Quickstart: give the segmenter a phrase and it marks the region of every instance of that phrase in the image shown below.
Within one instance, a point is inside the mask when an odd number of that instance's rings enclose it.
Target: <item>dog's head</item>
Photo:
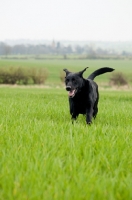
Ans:
[[[79,72],[75,73],[70,72],[66,69],[63,70],[67,73],[66,74],[65,80],[66,90],[70,93],[68,93],[70,98],[72,98],[80,91],[84,84],[83,74],[85,70],[89,67],[86,67],[85,69]]]

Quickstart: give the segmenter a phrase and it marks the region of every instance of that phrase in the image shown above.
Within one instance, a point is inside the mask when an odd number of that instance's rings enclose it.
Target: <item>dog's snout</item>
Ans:
[[[69,91],[71,90],[71,86],[66,86],[66,90]]]

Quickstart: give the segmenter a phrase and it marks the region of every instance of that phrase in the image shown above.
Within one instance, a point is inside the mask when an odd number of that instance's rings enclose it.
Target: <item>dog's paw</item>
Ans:
[[[72,123],[73,125],[76,120],[76,118],[72,118]]]
[[[93,123],[91,122],[87,122],[87,125],[91,125]]]

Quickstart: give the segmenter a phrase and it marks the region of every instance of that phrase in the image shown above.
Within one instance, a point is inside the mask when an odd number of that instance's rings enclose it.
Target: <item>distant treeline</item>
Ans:
[[[132,56],[132,52],[123,51],[119,53],[112,49],[109,49],[95,48],[89,45],[79,46],[81,45],[74,45],[76,46],[69,45],[65,46],[59,43],[58,41],[55,45],[54,40],[50,45],[42,44],[34,45],[30,44],[24,45],[26,44],[19,44],[12,46],[7,44],[3,42],[0,42],[0,54],[1,56],[16,55],[39,55],[50,54],[61,55],[65,55],[64,57],[65,59],[67,58],[66,55],[68,55],[73,54],[73,55],[77,54],[78,55],[82,55],[82,58],[84,58],[83,55],[86,55],[86,58],[96,58],[99,56]]]

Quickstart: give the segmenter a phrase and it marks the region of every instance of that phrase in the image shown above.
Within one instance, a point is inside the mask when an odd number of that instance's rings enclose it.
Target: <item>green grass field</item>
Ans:
[[[51,85],[61,85],[60,78],[60,73],[62,72],[64,68],[68,68],[70,70],[75,72],[84,69],[85,67],[89,67],[85,73],[84,72],[84,77],[87,77],[95,70],[102,67],[109,67],[114,68],[116,72],[121,72],[127,75],[130,79],[132,82],[132,60],[107,60],[56,60],[58,59],[50,60],[35,60],[31,59],[27,60],[5,60],[1,59],[0,62],[0,67],[14,67],[12,66],[19,67],[42,67],[48,70],[49,76],[46,82],[46,84]],[[111,75],[111,73],[108,73],[96,78],[96,81],[100,83],[101,82],[108,82],[109,78]]]
[[[70,118],[67,92],[63,89],[38,89],[1,87],[0,90],[0,177],[0,200],[39,200],[43,199],[48,200],[103,200],[131,200],[132,198],[132,107],[132,93],[119,91],[100,91],[99,113],[96,119],[91,126],[87,126],[85,122],[85,117],[80,115],[76,123],[72,124]],[[78,62],[77,69],[83,68],[91,65],[85,61],[81,67]],[[51,66],[59,70],[63,69],[61,65],[55,65]],[[98,66],[92,66],[95,68],[104,66],[100,61]],[[47,63],[40,62],[40,66],[46,67]],[[71,64],[69,68],[74,69]],[[114,66],[110,65],[109,66],[114,68]]]

